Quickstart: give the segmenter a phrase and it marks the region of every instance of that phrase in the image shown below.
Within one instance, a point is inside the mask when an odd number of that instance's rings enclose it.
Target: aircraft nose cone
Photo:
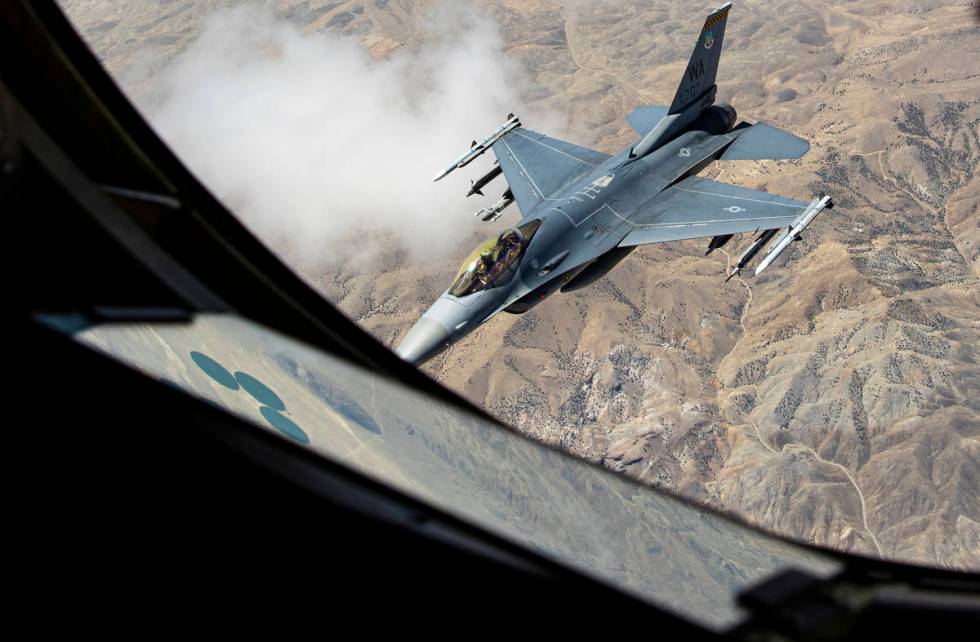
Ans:
[[[423,317],[413,326],[409,332],[396,348],[396,354],[403,359],[416,365],[420,365],[443,350],[448,345],[449,333],[441,324],[427,317]]]

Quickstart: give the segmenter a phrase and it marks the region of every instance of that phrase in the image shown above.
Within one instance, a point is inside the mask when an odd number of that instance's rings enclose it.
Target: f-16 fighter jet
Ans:
[[[735,264],[729,277],[743,269],[778,233],[779,237],[755,270],[756,275],[768,267],[823,209],[832,206],[828,196],[819,197],[808,203],[702,178],[696,174],[715,160],[798,159],[809,150],[809,142],[767,124],[736,123],[736,110],[727,104],[715,104],[716,75],[731,5],[727,3],[709,14],[670,106],[642,106],[626,118],[641,138],[612,157],[526,129],[513,114],[491,134],[478,142],[435,177],[436,181],[492,149],[498,161],[490,172],[473,182],[470,194],[482,189],[502,172],[509,187],[497,203],[476,213],[485,221],[495,220],[507,206],[516,201],[523,219],[515,226],[482,244],[468,257],[448,288],[405,336],[395,351],[405,360],[419,365],[442,351],[499,312],[524,313],[556,291],[571,292],[597,281],[639,245],[711,236],[707,252],[724,246],[735,234],[748,232],[756,235]]]

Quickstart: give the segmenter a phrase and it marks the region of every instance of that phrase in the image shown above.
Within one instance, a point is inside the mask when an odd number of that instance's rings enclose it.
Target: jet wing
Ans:
[[[763,192],[727,184],[695,176],[691,176],[667,188],[626,219],[632,228],[619,243],[621,247],[778,228],[791,226],[808,205],[806,203]]]
[[[523,128],[516,128],[495,142],[492,147],[519,208],[525,215],[539,203],[547,198],[569,181],[582,175],[608,159],[608,155],[569,143]]]

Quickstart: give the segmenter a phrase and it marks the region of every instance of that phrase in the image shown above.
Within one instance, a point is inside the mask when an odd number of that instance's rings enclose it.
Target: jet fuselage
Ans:
[[[764,271],[822,211],[832,205],[829,195],[806,202],[719,182],[696,174],[717,158],[728,160],[800,159],[809,149],[807,141],[765,123],[736,125],[737,114],[730,106],[714,104],[718,68],[731,2],[712,10],[703,23],[671,104],[638,106],[626,119],[642,138],[613,156],[525,129],[513,114],[487,137],[479,141],[434,178],[438,180],[491,148],[509,188],[497,203],[476,213],[489,222],[515,201],[524,216],[519,224],[478,247],[466,260],[452,284],[402,340],[396,353],[419,365],[469,333],[499,311],[523,313],[557,290],[577,290],[598,280],[638,245],[709,237],[708,252],[722,246],[736,234],[762,232],[736,262],[728,278],[739,272],[773,238],[773,246],[754,272]],[[492,172],[473,182],[472,194],[497,174]]]
[[[536,219],[542,222],[520,256],[515,276],[508,282],[461,297],[454,296],[447,290],[430,308],[397,348],[400,356],[415,363],[424,362],[473,331],[485,320],[502,310],[517,313],[525,312],[561,288],[576,289],[575,279],[595,264],[607,271],[628,254],[630,249],[619,248],[618,244],[634,225],[629,218],[647,201],[679,179],[703,168],[737,137],[738,131],[713,134],[698,128],[699,120],[692,117],[693,125],[642,157],[631,157],[632,151],[642,140],[627,147],[604,162],[587,169],[556,192],[545,198],[522,218],[518,226]],[[591,274],[590,282],[602,275]]]

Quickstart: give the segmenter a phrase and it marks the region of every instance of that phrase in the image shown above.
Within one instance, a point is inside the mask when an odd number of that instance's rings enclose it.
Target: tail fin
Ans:
[[[724,33],[731,2],[728,2],[708,15],[698,39],[684,75],[678,88],[668,113],[672,114],[681,112],[694,102],[711,93],[711,100],[707,105],[713,102],[716,74],[723,42]]]

